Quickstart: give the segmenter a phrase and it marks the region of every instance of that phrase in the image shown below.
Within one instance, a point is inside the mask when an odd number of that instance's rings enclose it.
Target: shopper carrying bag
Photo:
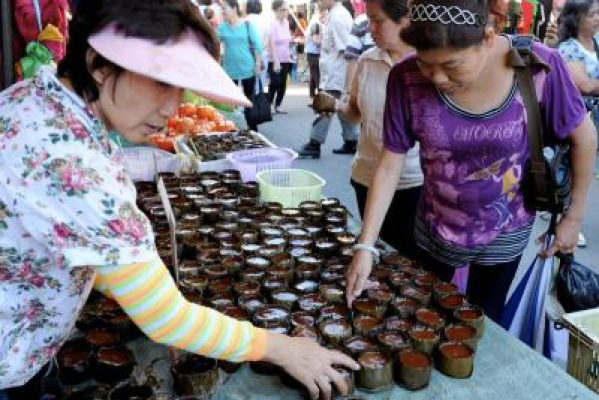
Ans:
[[[255,79],[256,83],[252,100],[252,107],[246,110],[246,119],[249,126],[256,126],[263,123],[272,121],[272,117],[270,103],[267,95],[263,89],[263,84],[260,76],[256,76]]]
[[[247,108],[245,114],[248,127],[257,127],[259,124],[272,121],[272,116],[270,106],[270,102],[267,95],[264,93],[262,80],[259,73],[256,73],[254,77],[255,82],[253,95],[251,99],[252,103],[252,108]],[[250,50],[256,63],[256,50],[252,42],[249,27],[249,22],[246,21],[245,23]]]

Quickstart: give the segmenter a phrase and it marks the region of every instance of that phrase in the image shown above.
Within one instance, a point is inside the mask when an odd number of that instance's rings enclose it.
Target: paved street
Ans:
[[[260,126],[260,131],[281,147],[297,147],[307,141],[314,115],[311,109],[307,107],[309,101],[307,85],[303,84],[290,86],[282,108],[290,113],[286,115],[275,115],[273,122]],[[305,159],[296,161],[295,166],[316,172],[326,180],[325,195],[340,198],[353,214],[358,216],[353,189],[349,184],[349,172],[352,156],[332,154],[332,149],[342,145],[342,140],[340,135],[341,129],[338,121],[335,121],[326,144],[322,148],[322,156],[320,160]],[[577,259],[584,264],[599,266],[599,181],[594,179],[588,201],[588,208],[583,226],[583,231],[587,239],[588,247],[577,251]],[[531,240],[523,265],[534,257],[536,246]],[[535,232],[542,232],[545,223],[538,217]]]

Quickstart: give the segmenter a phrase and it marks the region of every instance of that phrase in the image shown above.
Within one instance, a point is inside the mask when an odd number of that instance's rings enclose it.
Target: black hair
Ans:
[[[383,12],[393,21],[397,23],[403,18],[407,16],[409,12],[408,1],[406,0],[366,0],[366,3],[374,3],[379,4]]]
[[[277,11],[279,8],[285,4],[285,1],[283,0],[274,0],[272,3],[272,9],[273,11]]]
[[[558,20],[559,22],[559,41],[560,43],[569,39],[577,37],[581,18],[587,13],[588,13],[593,4],[599,0],[567,0],[563,7],[561,14]]]
[[[495,17],[503,15],[503,0],[412,0],[411,7],[423,4],[431,6],[456,7],[467,10],[476,15],[476,25],[443,24],[437,21],[412,21],[400,34],[404,42],[418,50],[429,50],[443,48],[463,49],[481,44],[483,40],[491,16]]]
[[[261,14],[262,12],[262,3],[258,0],[248,0],[247,4],[246,5],[246,14]]]
[[[215,59],[219,58],[220,46],[209,23],[199,13],[199,9],[188,1],[174,0],[94,0],[92,1],[81,1],[72,17],[69,26],[69,38],[65,56],[58,66],[58,76],[69,79],[76,93],[90,103],[99,98],[98,84],[92,75],[96,70],[106,68],[117,80],[123,69],[96,53],[90,59],[92,49],[88,43],[89,37],[111,24],[115,25],[116,29],[128,36],[149,39],[158,44],[164,43],[170,39],[178,38],[189,29],[193,31],[206,49]]]
[[[355,18],[355,10],[351,1],[352,0],[341,0],[342,4],[347,10],[350,14],[352,18]]]
[[[241,14],[241,9],[238,0],[224,0],[228,7],[235,10],[238,16],[242,15]],[[187,0],[179,0],[182,1],[189,1]]]

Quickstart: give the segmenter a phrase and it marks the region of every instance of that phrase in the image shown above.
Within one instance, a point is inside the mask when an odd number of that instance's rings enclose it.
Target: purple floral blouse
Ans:
[[[144,262],[157,257],[152,231],[148,221],[135,205],[136,192],[122,165],[113,157],[105,126],[91,113],[82,100],[59,82],[51,69],[42,69],[35,78],[15,84],[0,94],[0,389],[22,385],[53,357],[68,336],[93,284],[94,270],[91,266],[98,266]]]

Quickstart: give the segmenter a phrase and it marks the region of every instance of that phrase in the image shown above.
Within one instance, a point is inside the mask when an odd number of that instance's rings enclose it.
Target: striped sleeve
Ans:
[[[266,343],[266,332],[254,327],[248,322],[237,321],[209,308],[190,303],[183,297],[161,259],[157,258],[151,262],[126,265],[96,267],[97,277],[95,286],[117,301],[129,316],[149,338],[159,343],[213,358],[224,359],[236,362],[259,360],[263,357]]]

